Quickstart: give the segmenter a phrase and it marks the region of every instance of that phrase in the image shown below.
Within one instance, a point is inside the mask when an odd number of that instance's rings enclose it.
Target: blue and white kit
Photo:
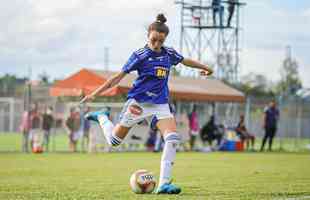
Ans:
[[[185,58],[172,48],[166,47],[162,47],[160,53],[157,53],[146,46],[138,50],[133,53],[125,65],[123,66],[122,71],[126,73],[129,73],[133,71],[137,71],[139,77],[133,82],[133,87],[129,90],[126,102],[120,117],[120,124],[127,127],[131,127],[137,123],[145,119],[156,117],[158,120],[166,118],[172,118],[173,116],[170,111],[168,103],[169,101],[169,95],[168,80],[171,67],[181,62]]]

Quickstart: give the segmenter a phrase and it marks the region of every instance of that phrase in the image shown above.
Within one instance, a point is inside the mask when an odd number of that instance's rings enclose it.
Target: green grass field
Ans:
[[[29,154],[19,153],[21,148],[21,134],[0,134],[0,200],[17,199],[98,199],[199,199],[272,199],[278,200],[283,199],[310,199],[310,158],[309,151],[304,148],[310,141],[306,140],[298,140],[299,153],[285,152],[261,153],[254,152],[234,153],[219,152],[215,153],[178,153],[174,173],[174,181],[182,187],[183,191],[180,195],[174,196],[141,195],[133,194],[129,188],[129,178],[132,172],[138,169],[147,169],[153,171],[158,177],[159,171],[160,154],[152,153],[100,153],[96,154],[68,153],[67,135],[59,135],[54,139],[56,151],[64,153]],[[284,139],[282,144],[286,151],[294,151],[296,146],[296,140]],[[275,140],[274,149],[279,149],[279,140]],[[258,150],[260,143],[258,139],[256,147]],[[51,140],[51,149],[54,144]]]
[[[309,152],[309,148],[306,146],[310,144],[310,139],[302,139],[296,140],[293,138],[285,138],[281,139],[281,144],[283,145],[280,145],[280,140],[279,138],[275,138],[273,148],[275,151],[279,151],[281,147],[283,151],[294,152]],[[22,137],[20,133],[1,133],[0,131],[0,152],[21,152],[21,149]],[[62,152],[69,151],[68,144],[68,139],[67,135],[63,134],[57,134],[55,137],[51,136],[50,139],[50,150],[52,151],[53,149],[58,152]],[[256,141],[255,150],[259,150],[261,143],[261,139],[257,137]],[[81,145],[79,142],[78,146],[78,150],[81,150]],[[267,144],[266,147],[268,146]]]
[[[141,168],[152,170],[158,177],[159,171],[160,154],[152,153],[111,153],[89,154],[51,153],[45,154],[0,153],[0,199],[7,200],[12,199],[70,199],[74,200],[115,199],[143,199],[147,200],[160,199],[235,199],[276,199],[305,199],[310,198],[310,153],[182,153],[178,153],[174,171],[174,181],[183,188],[183,192],[179,195],[168,196],[146,195],[137,195],[132,193],[129,188],[129,178],[132,172]]]

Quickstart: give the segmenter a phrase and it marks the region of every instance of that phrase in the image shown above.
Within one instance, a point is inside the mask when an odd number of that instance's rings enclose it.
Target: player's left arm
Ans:
[[[209,67],[208,66],[203,64],[199,62],[188,58],[184,58],[181,62],[182,64],[192,68],[201,69],[202,71],[201,70],[201,75],[205,75],[208,76],[212,74],[213,74],[213,70]]]

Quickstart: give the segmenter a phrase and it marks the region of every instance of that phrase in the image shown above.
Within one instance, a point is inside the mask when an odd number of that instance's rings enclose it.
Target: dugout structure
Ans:
[[[169,80],[169,89],[171,97],[176,100],[204,102],[245,102],[245,97],[243,93],[227,85],[220,80],[212,79],[196,79],[188,77],[179,77],[171,76]],[[95,70],[91,69],[81,69],[81,70],[65,79],[57,82],[50,88],[50,96],[79,96],[89,94],[111,77],[116,74],[116,72]],[[108,97],[126,94],[131,87],[133,82],[138,77],[134,74],[128,74],[118,85],[98,95]]]

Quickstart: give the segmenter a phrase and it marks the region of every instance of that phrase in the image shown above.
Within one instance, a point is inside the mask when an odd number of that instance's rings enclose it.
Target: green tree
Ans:
[[[270,96],[274,96],[274,94],[272,90],[272,86],[273,86],[272,82],[267,79],[267,77],[261,74],[256,74],[252,72],[248,74],[247,74],[240,79],[242,80],[237,86],[237,88],[242,91],[247,95],[255,96],[259,97]]]
[[[277,85],[277,92],[281,94],[286,96],[288,95],[292,95],[296,94],[297,91],[302,88],[302,82],[300,78],[298,70],[299,66],[297,61],[291,56],[291,48],[287,46],[287,55],[282,64],[282,66],[280,70],[281,78],[281,79]]]
[[[25,78],[19,78],[15,76],[17,75],[5,74],[4,76],[0,77],[0,96],[10,97],[15,96],[20,96],[24,93],[23,92],[24,85],[27,79]]]
[[[13,96],[14,94],[15,89],[16,85],[17,79],[15,75],[5,74],[4,76],[0,78],[0,92],[2,96]]]

